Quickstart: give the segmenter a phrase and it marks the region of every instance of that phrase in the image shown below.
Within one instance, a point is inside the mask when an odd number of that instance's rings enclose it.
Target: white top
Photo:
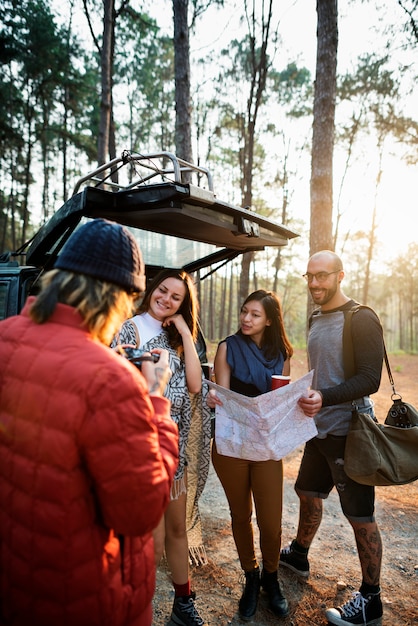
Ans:
[[[151,339],[156,336],[160,334],[162,330],[162,322],[154,318],[149,314],[149,313],[145,312],[134,316],[131,321],[134,323],[137,328],[139,336],[139,348],[141,348]]]

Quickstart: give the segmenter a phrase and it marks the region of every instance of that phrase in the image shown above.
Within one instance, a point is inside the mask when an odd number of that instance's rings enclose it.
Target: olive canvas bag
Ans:
[[[380,423],[374,418],[358,411],[357,406],[353,404],[351,425],[346,441],[344,464],[344,468],[347,475],[358,483],[374,486],[386,486],[406,484],[418,480],[418,412],[414,406],[403,401],[401,396],[396,391],[385,345],[383,343],[385,363],[392,389],[391,399],[393,403],[388,412],[384,424]],[[345,374],[347,379],[355,371],[353,349],[351,334],[351,317],[366,305],[356,304],[352,309],[346,312],[343,335],[343,349]]]

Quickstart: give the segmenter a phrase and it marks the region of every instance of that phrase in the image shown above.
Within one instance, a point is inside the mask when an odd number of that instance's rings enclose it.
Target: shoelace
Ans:
[[[181,606],[181,612],[188,616],[195,622],[197,626],[203,626],[204,622],[198,613],[194,603],[194,598],[190,597],[187,602],[182,602],[180,606]]]
[[[365,609],[369,600],[363,596],[360,592],[355,592],[351,600],[349,601],[339,609],[343,617],[353,617],[361,610],[364,623],[366,623],[366,618]]]

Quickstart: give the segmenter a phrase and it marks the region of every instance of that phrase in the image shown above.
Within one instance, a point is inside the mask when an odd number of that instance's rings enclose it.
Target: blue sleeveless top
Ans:
[[[278,375],[282,374],[284,362],[284,355],[281,353],[276,357],[272,359],[267,359],[263,349],[259,348],[251,339],[239,334],[235,334],[228,337],[224,340],[227,345],[227,362],[231,369],[231,389],[248,396],[254,396],[271,391],[271,376],[274,374]],[[245,383],[241,386],[239,383]]]

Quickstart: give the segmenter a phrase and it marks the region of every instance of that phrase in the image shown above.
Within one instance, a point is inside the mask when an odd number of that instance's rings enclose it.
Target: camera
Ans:
[[[139,369],[141,369],[141,366],[144,361],[150,361],[156,364],[159,360],[160,356],[158,353],[146,354],[147,351],[140,349],[136,348],[132,348],[126,347],[128,348],[124,348],[124,356],[131,362]]]

